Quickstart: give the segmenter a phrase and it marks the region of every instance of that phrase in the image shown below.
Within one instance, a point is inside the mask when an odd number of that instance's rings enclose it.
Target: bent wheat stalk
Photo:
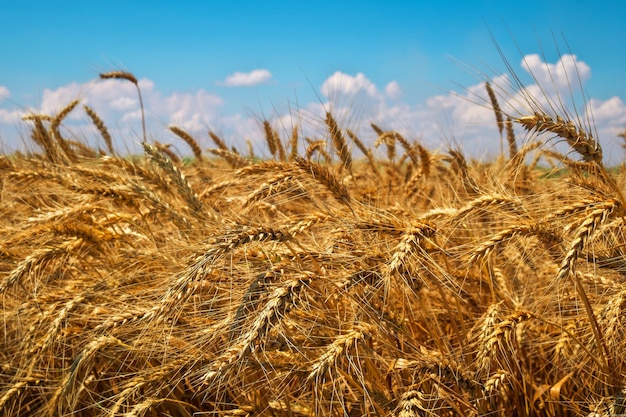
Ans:
[[[571,147],[583,157],[584,161],[589,162],[594,162],[601,166],[602,164],[602,149],[599,143],[594,139],[593,135],[576,126],[571,120],[567,120],[558,115],[554,118],[545,114],[536,113],[533,115],[524,116],[512,119],[517,123],[521,125],[530,132],[535,131],[539,133],[546,132],[551,132],[566,140]]]
[[[110,71],[110,72],[98,74],[101,79],[121,79],[126,80],[134,84],[137,90],[140,104],[140,108],[142,117],[142,123],[143,141],[146,143],[147,139],[144,107],[140,87],[139,87],[137,78],[131,73],[126,71]]]
[[[622,211],[617,201],[608,201],[610,202],[601,203],[588,214],[585,220],[579,227],[557,274],[557,281],[561,281],[568,276],[576,291],[582,300],[593,331],[597,346],[598,354],[602,356],[606,367],[605,371],[611,385],[616,388],[619,384],[619,376],[616,375],[614,363],[607,346],[604,335],[600,328],[594,311],[590,301],[575,271],[576,260],[586,243],[590,240],[594,233],[604,224],[614,211]]]

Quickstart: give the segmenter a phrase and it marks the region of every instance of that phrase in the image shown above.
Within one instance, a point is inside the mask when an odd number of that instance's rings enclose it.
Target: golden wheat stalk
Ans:
[[[136,319],[146,320],[153,318],[161,318],[163,312],[173,308],[175,304],[182,303],[193,294],[194,284],[199,281],[213,268],[213,264],[217,259],[243,245],[254,242],[265,242],[270,241],[285,242],[293,238],[289,233],[282,230],[268,227],[252,228],[243,227],[241,231],[235,234],[222,242],[210,245],[205,251],[197,256],[192,267],[190,267],[182,273],[174,283],[168,288],[159,305],[152,308]]]
[[[371,149],[367,148],[355,133],[347,128],[346,132],[347,134],[363,154],[366,156],[372,172],[378,177],[380,177],[380,173],[376,164],[374,156]]]
[[[66,161],[59,148],[57,142],[53,140],[47,129],[44,127],[43,120],[48,118],[32,114],[25,117],[25,119],[34,122],[34,127],[31,131],[31,137],[35,143],[37,143],[45,152],[49,160],[53,163],[66,165]]]
[[[68,144],[67,140],[63,138],[60,132],[60,124],[74,108],[78,105],[79,101],[75,99],[71,102],[65,107],[56,115],[55,115],[50,124],[50,130],[52,134],[56,139],[58,143],[60,148],[67,158],[72,162],[76,162],[77,158],[75,154]]]
[[[336,121],[330,112],[326,112],[326,118],[325,120],[329,130],[330,136],[336,152],[342,162],[342,166],[346,168],[348,171],[352,171],[352,158],[351,153],[348,147],[344,137]]]
[[[143,142],[147,142],[147,136],[146,129],[144,108],[142,96],[140,88],[138,82],[137,78],[131,73],[126,71],[121,71],[117,70],[99,74],[100,79],[117,79],[126,80],[134,84],[137,90],[140,104],[140,109],[142,117],[142,122]]]
[[[295,158],[298,154],[298,146],[299,130],[297,125],[294,125],[292,130],[292,134],[290,140],[290,155],[289,160],[291,161],[295,160]]]
[[[338,200],[345,204],[349,205],[351,201],[350,195],[346,187],[340,182],[338,178],[325,167],[319,164],[307,160],[297,155],[295,162],[304,172],[308,174],[330,191]]]
[[[112,71],[104,73],[99,74],[100,79],[123,79],[128,81],[136,85],[138,85],[138,81],[136,77],[131,73],[126,71],[120,71]]]
[[[396,154],[396,150],[395,143],[397,139],[395,133],[396,132],[386,132],[382,131],[373,145],[376,147],[380,146],[381,144],[385,144],[387,148],[387,156],[389,163],[393,164]],[[374,129],[378,132],[381,129],[379,128]],[[372,126],[376,126],[373,123]]]
[[[292,187],[295,177],[294,173],[289,171],[278,172],[277,174],[261,184],[252,192],[246,197],[243,206],[245,208],[251,206],[256,202],[271,195],[281,192],[286,188]],[[306,192],[303,188],[302,190]]]
[[[202,202],[198,199],[197,195],[190,184],[187,179],[177,167],[173,164],[171,160],[167,157],[153,145],[144,142],[143,145],[145,151],[151,160],[165,172],[168,174],[176,186],[179,192],[187,202],[192,210],[197,213],[201,213],[203,208]]]
[[[626,289],[622,289],[610,298],[603,309],[600,313],[598,319],[600,327],[603,329],[604,338],[610,343],[614,345],[620,340],[620,334],[623,330],[621,325],[626,309]],[[613,350],[618,346],[611,346]]]
[[[509,158],[512,159],[517,155],[518,152],[517,145],[511,117],[507,117],[505,124],[507,136],[506,135],[509,151]]]
[[[548,115],[536,113],[533,115],[523,116],[512,120],[522,125],[526,130],[540,133],[545,132],[551,132],[566,140],[571,147],[582,156],[584,161],[597,163],[598,165],[602,165],[602,149],[600,145],[594,138],[592,134],[576,126],[571,120],[567,120],[558,115],[554,118]]]
[[[477,356],[478,373],[489,373],[491,362],[499,357],[504,358],[498,365],[502,367],[506,361],[510,361],[509,354],[515,354],[514,345],[508,338],[516,337],[515,332],[519,325],[531,319],[535,316],[527,311],[516,311],[506,316],[501,321],[496,318],[500,304],[496,304],[488,312],[488,319],[483,326],[481,338],[478,343],[479,349]]]
[[[255,341],[262,343],[265,336],[268,332],[282,321],[282,319],[293,307],[292,300],[312,278],[307,274],[303,274],[297,278],[293,278],[279,286],[271,292],[265,305],[259,312],[252,323],[249,330],[236,339],[230,347],[211,364],[201,377],[201,381],[207,384],[212,383],[215,378],[228,372],[242,362],[249,353],[254,349],[258,349],[255,345]]]
[[[394,250],[389,265],[389,273],[402,272],[402,270],[405,266],[411,253],[417,248],[421,246],[425,240],[434,235],[435,229],[429,224],[426,223],[422,224],[413,224],[404,231],[399,243]]]
[[[5,407],[8,401],[15,395],[17,395],[21,392],[31,387],[31,386],[35,386],[41,383],[39,379],[35,377],[24,377],[19,381],[15,382],[11,387],[6,390],[0,399],[0,410],[4,410],[9,411]],[[15,410],[17,414],[20,411]]]
[[[482,242],[472,250],[469,260],[468,261],[470,265],[476,262],[480,259],[484,259],[486,258],[501,245],[513,238],[517,236],[524,235],[537,234],[539,231],[539,226],[535,224],[517,224],[500,231],[489,237],[486,241]]]
[[[240,168],[250,164],[250,162],[237,153],[227,149],[208,149],[208,153],[209,152],[224,159],[232,168]]]
[[[419,390],[410,390],[402,394],[396,410],[397,417],[418,417],[434,415],[430,409],[426,405],[427,400],[426,399],[423,392]]]
[[[279,132],[274,131],[274,137],[275,135],[274,141],[278,154],[279,160],[284,163],[287,159],[286,153],[281,139],[278,133]]]
[[[592,205],[591,210],[587,213],[583,222],[578,228],[566,254],[562,262],[557,275],[557,280],[562,280],[572,273],[574,273],[578,257],[585,245],[602,225],[605,224],[615,210],[620,210],[621,208],[618,201],[613,200],[605,202],[599,202]]]
[[[225,142],[221,139],[221,137],[214,132],[213,131],[209,131],[208,133],[210,137],[213,141],[218,147],[220,149],[227,151],[229,151],[229,149]]]
[[[269,150],[272,156],[276,159],[277,150],[276,137],[269,121],[264,119],[263,123],[263,127],[265,135],[266,142]]]
[[[311,160],[316,152],[320,154],[326,162],[330,163],[332,159],[330,155],[326,150],[327,142],[324,140],[314,140],[316,141],[307,140],[308,145],[306,149],[304,158],[307,160]]]
[[[114,153],[111,136],[106,126],[102,120],[92,108],[86,105],[82,105],[86,113],[92,121],[94,125],[97,129],[104,140],[108,150],[109,154],[113,155]]]
[[[351,348],[357,350],[359,345],[364,339],[371,338],[371,334],[367,327],[357,325],[347,333],[336,336],[332,343],[326,347],[325,352],[319,356],[312,366],[310,367],[310,371],[306,379],[309,383],[313,382],[319,384],[321,380],[324,376],[337,361],[342,356],[347,355]],[[358,356],[358,351],[353,354]]]
[[[180,163],[180,159],[171,149],[171,144],[163,144],[155,140],[154,145],[154,146],[171,160],[174,164],[178,164]]]
[[[485,87],[493,109],[496,119],[496,121],[500,137],[500,153],[503,154],[503,146],[502,142],[504,122],[503,121],[503,113],[498,102],[497,97],[490,83],[485,81]]]
[[[188,144],[192,151],[197,161],[202,161],[202,151],[196,140],[189,133],[182,129],[176,126],[169,126],[169,130],[177,136],[182,139]]]
[[[418,147],[420,146],[417,144],[413,145],[406,140],[404,136],[397,132],[394,132],[395,139],[400,143],[405,150],[405,155],[407,155],[411,161],[413,167],[417,168],[419,164]]]
[[[236,338],[241,336],[246,321],[250,321],[255,316],[264,295],[271,292],[272,285],[275,285],[281,277],[282,274],[272,271],[266,271],[253,278],[247,289],[235,314],[235,316],[229,328],[229,339],[231,342]]]
[[[64,414],[64,408],[69,404],[62,404],[62,399],[69,398],[78,399],[70,395],[79,381],[76,380],[80,377],[79,373],[83,374],[88,374],[95,365],[95,357],[98,355],[99,351],[108,347],[119,346],[132,351],[132,347],[126,345],[117,338],[112,336],[102,335],[93,340],[86,345],[84,349],[77,354],[74,359],[71,367],[64,378],[60,386],[49,399],[46,405],[47,412],[46,415],[51,417],[60,414]]]
[[[0,294],[3,294],[10,288],[27,276],[37,276],[38,272],[44,271],[44,265],[49,272],[50,268],[49,262],[59,259],[59,255],[71,253],[84,243],[81,239],[71,239],[57,246],[48,246],[34,251],[24,259],[6,275],[0,284]]]
[[[43,339],[38,345],[31,349],[29,353],[32,355],[38,351],[42,352],[46,350],[58,335],[59,330],[62,324],[67,318],[69,314],[74,308],[85,300],[84,294],[80,294],[69,300],[66,304],[60,311],[48,330]]]

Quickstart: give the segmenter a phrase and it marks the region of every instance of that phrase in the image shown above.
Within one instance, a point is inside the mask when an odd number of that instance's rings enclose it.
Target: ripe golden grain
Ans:
[[[174,126],[169,126],[169,130],[182,139],[190,146],[195,157],[198,161],[202,161],[202,152],[200,147],[197,142],[189,133],[178,127]]]
[[[624,169],[606,169],[587,148],[591,161],[582,163],[538,148],[545,143],[532,140],[514,150],[509,140],[510,159],[476,162],[458,149],[444,155],[394,131],[375,131],[388,153],[380,159],[358,137],[328,121],[317,130],[330,132],[328,141],[305,139],[309,158],[297,155],[299,132],[293,131],[286,153],[268,120],[266,140],[272,160],[246,158],[224,144],[191,165],[178,165],[154,145],[144,143],[145,156],[101,156],[63,138],[77,157],[72,164],[51,129],[54,118],[30,114],[26,118],[37,150],[0,156],[2,195],[0,202],[0,290],[3,306],[3,335],[0,339],[0,408],[10,415],[112,415],[378,415],[579,415],[622,410],[626,349],[624,341],[624,202],[618,184],[624,184]],[[331,132],[348,135],[364,157],[341,155],[346,141]],[[519,116],[531,129],[556,134],[556,115],[549,126]],[[541,167],[548,154],[560,169],[557,176]],[[138,84],[133,75],[108,74]],[[577,129],[578,141],[594,144]],[[62,134],[72,137],[65,125]]]

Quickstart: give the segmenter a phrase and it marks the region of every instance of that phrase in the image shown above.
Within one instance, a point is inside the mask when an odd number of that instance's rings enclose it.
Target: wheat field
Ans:
[[[169,146],[143,137],[143,156],[117,154],[107,129],[95,110],[74,101],[56,115],[26,115],[33,151],[0,155],[1,201],[0,291],[3,305],[0,347],[0,409],[5,416],[603,416],[626,414],[626,258],[624,169],[604,167],[601,146],[581,121],[536,105],[533,114],[505,115],[490,83],[486,84],[496,122],[509,148],[491,162],[473,161],[457,148],[443,152],[425,148],[420,141],[372,124],[378,140],[370,147],[327,112],[318,138],[303,138],[298,128],[284,136],[266,120],[263,125],[269,158],[262,159],[236,149],[212,132],[208,134],[216,147],[204,150],[195,138],[175,125],[169,130],[188,145],[193,158],[183,158]],[[102,136],[102,148],[89,147],[61,128],[66,115],[83,110]],[[138,84],[133,74],[117,71],[101,75]],[[565,153],[547,145],[556,139],[570,146]],[[513,126],[528,132],[517,139]]]

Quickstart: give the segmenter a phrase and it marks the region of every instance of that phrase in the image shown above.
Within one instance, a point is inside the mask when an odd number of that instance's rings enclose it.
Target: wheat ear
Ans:
[[[218,147],[219,149],[223,149],[224,150],[229,151],[229,149],[225,142],[221,139],[221,137],[214,132],[212,131],[208,131],[209,136]]]
[[[319,357],[312,366],[308,376],[307,377],[307,382],[317,381],[329,370],[332,365],[336,363],[339,357],[346,354],[351,347],[356,349],[360,342],[366,338],[371,337],[371,334],[367,328],[362,326],[357,326],[345,334],[337,336],[333,342],[328,346],[326,348],[325,352],[321,355]]]
[[[389,273],[402,272],[405,264],[412,251],[423,244],[424,240],[434,235],[435,229],[430,224],[425,223],[412,225],[404,231],[399,244],[395,248],[389,264]]]
[[[219,243],[212,245],[203,253],[197,256],[193,265],[185,270],[173,284],[169,287],[159,305],[151,309],[139,318],[148,319],[154,317],[160,317],[162,313],[171,308],[177,303],[184,303],[187,298],[192,294],[196,283],[202,279],[213,267],[213,263],[221,256],[236,249],[241,246],[253,242],[262,242],[273,241],[284,242],[289,240],[293,237],[283,230],[266,227],[258,228],[244,228],[229,239]]]
[[[196,140],[189,133],[182,129],[178,127],[174,126],[169,126],[169,130],[177,136],[184,140],[188,144],[192,151],[197,161],[202,161],[202,151]]]
[[[76,106],[80,102],[77,100],[73,100],[56,115],[52,120],[50,125],[50,129],[53,135],[56,139],[60,147],[69,160],[73,162],[77,162],[77,157],[71,148],[68,143],[62,136],[60,132],[60,124],[67,116]]]
[[[343,165],[348,171],[352,171],[352,159],[351,154],[344,137],[336,121],[330,112],[327,112],[325,121],[329,129],[330,136],[336,152],[340,159]]]
[[[154,146],[165,155],[175,164],[181,163],[180,162],[180,158],[170,149],[171,145],[169,144],[163,144],[155,140],[154,145]]]
[[[266,142],[270,151],[271,155],[276,159],[277,150],[276,141],[276,137],[269,121],[264,119],[263,123],[263,127],[265,135]]]
[[[4,395],[0,398],[0,410],[4,410],[8,412],[8,410],[5,410],[4,407],[9,400],[15,395],[20,393],[23,389],[27,388],[31,385],[36,385],[43,381],[37,378],[33,377],[26,377],[15,383],[8,390],[4,391]],[[3,388],[8,388],[5,384]]]
[[[144,107],[140,87],[139,87],[137,78],[131,73],[126,71],[112,71],[108,72],[99,74],[100,79],[121,79],[126,80],[134,84],[137,90],[140,104],[140,109],[142,117],[142,123],[143,141],[146,143],[147,139]]]
[[[507,339],[515,332],[517,327],[522,323],[534,317],[530,312],[524,311],[515,311],[496,323],[491,323],[491,326],[485,325],[483,331],[483,336],[488,336],[481,341],[478,354],[477,363],[479,367],[478,373],[489,371],[490,364],[492,359],[498,352],[502,353],[502,349],[511,343],[506,343]],[[484,334],[485,330],[487,330],[487,334]],[[513,346],[508,347],[512,349]]]
[[[114,153],[111,136],[106,126],[102,120],[92,108],[86,105],[83,106],[86,113],[92,121],[94,125],[97,129],[104,140],[108,150],[111,155],[115,154]]]
[[[204,383],[209,383],[215,379],[218,375],[223,374],[231,370],[234,365],[240,364],[242,360],[254,350],[262,346],[263,340],[268,331],[277,325],[281,321],[282,317],[292,309],[294,296],[311,280],[310,274],[302,274],[299,278],[293,279],[277,287],[269,296],[268,300],[263,308],[259,312],[248,330],[234,341],[234,345],[231,346],[210,365],[208,370],[204,374],[201,379]],[[255,341],[261,342],[261,346],[255,343]]]
[[[562,262],[557,276],[557,280],[561,280],[567,277],[571,273],[575,272],[576,261],[586,242],[592,237],[594,233],[600,226],[606,222],[615,209],[619,208],[619,202],[611,200],[606,202],[595,203],[583,222],[578,228],[576,232],[575,237],[570,244],[569,249]]]
[[[503,152],[503,143],[502,145],[503,129],[504,125],[503,120],[503,113],[498,102],[497,97],[489,81],[485,82],[485,87],[489,98],[492,105],[492,108],[494,112],[498,129],[500,136],[500,149],[501,155]]]
[[[545,132],[551,132],[566,140],[571,147],[583,157],[584,161],[588,162],[592,161],[602,166],[602,149],[599,143],[593,137],[591,133],[586,132],[582,129],[577,127],[571,120],[566,120],[559,116],[555,118],[545,114],[536,113],[533,115],[518,117],[512,120],[520,124],[528,131]]]
[[[396,410],[397,417],[422,417],[434,415],[430,409],[425,406],[426,399],[422,391],[418,390],[411,390],[404,393],[401,397]]]
[[[355,133],[348,129],[346,131],[347,134],[359,149],[367,158],[372,171],[376,176],[380,177],[380,174],[376,165],[376,162],[371,149],[367,148]]]
[[[153,162],[167,173],[174,183],[182,196],[183,196],[193,211],[197,213],[202,213],[202,202],[198,199],[197,195],[186,178],[182,173],[173,163],[173,162],[154,146],[144,142],[143,145],[145,151]]]
[[[311,160],[315,152],[319,153],[326,161],[330,163],[331,159],[330,154],[326,150],[326,146],[327,144],[325,140],[318,140],[312,141],[307,139],[308,146],[305,151],[305,159]]]
[[[226,149],[208,149],[208,153],[209,152],[224,159],[232,168],[240,168],[250,164],[250,162],[244,158],[239,154],[233,151]]]
[[[518,151],[513,125],[511,118],[507,117],[505,124],[507,136],[507,140],[509,151],[509,158],[513,158],[517,155]]]
[[[89,370],[93,368],[96,356],[99,350],[111,346],[118,346],[130,349],[130,346],[125,345],[118,339],[112,336],[108,336],[102,335],[87,344],[83,350],[77,355],[76,355],[72,364],[60,387],[56,391],[50,399],[46,406],[48,412],[47,416],[59,415],[63,415],[63,404],[59,403],[60,399],[70,394],[72,389],[76,382],[79,371],[84,374],[88,374]]]
[[[299,130],[297,125],[294,125],[292,130],[292,134],[290,140],[290,156],[289,161],[293,161],[298,154],[298,140],[299,136],[298,134]]]
[[[297,156],[295,161],[302,170],[313,177],[317,181],[326,187],[337,199],[345,204],[349,204],[351,200],[350,194],[345,186],[339,181],[335,175],[331,173],[328,169],[321,165],[307,160],[299,156]]]
[[[375,142],[374,146],[377,147],[381,144],[385,144],[387,148],[387,157],[389,162],[393,164],[396,154],[396,150],[395,146],[396,138],[395,132],[385,132],[380,130],[377,126],[374,130],[377,132],[382,131]],[[372,128],[377,125],[372,124]]]
[[[67,160],[56,142],[45,127],[43,122],[45,121],[52,122],[53,118],[45,115],[30,114],[23,117],[23,120],[33,121],[34,127],[31,132],[31,137],[35,143],[37,143],[45,152],[49,161],[53,163],[67,165]]]
[[[420,145],[413,145],[406,140],[403,135],[397,132],[394,132],[395,138],[402,146],[405,150],[405,154],[410,158],[412,164],[416,169],[419,163],[418,146]]]
[[[568,276],[576,291],[582,300],[593,331],[598,351],[598,354],[602,356],[604,360],[606,376],[610,379],[609,383],[616,387],[620,380],[608,349],[604,335],[601,330],[591,303],[588,298],[581,282],[575,272],[576,261],[586,242],[590,240],[596,230],[603,225],[615,210],[623,211],[617,201],[607,201],[609,202],[600,203],[588,214],[583,222],[579,227],[557,274],[557,280],[562,280]]]

